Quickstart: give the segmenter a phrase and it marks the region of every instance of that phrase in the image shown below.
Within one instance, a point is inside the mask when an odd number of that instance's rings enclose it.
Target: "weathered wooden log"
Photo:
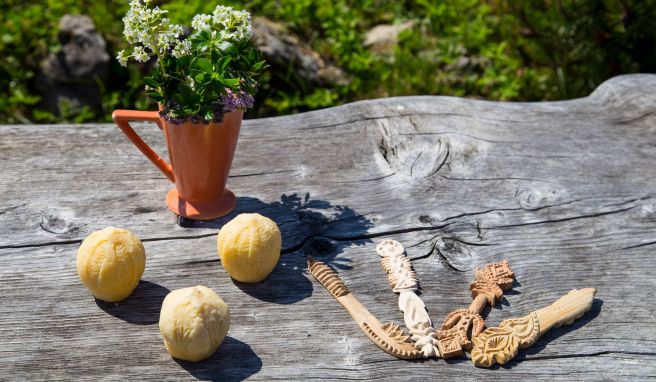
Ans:
[[[239,197],[236,213],[219,221],[177,225],[163,198],[172,185],[112,125],[0,126],[0,295],[0,378],[15,379],[244,379],[268,380],[349,379],[479,379],[500,380],[645,379],[656,376],[656,308],[644,299],[656,289],[656,75],[630,75],[608,80],[587,98],[551,103],[500,103],[445,97],[408,97],[373,100],[292,116],[244,121],[229,186]],[[422,298],[431,317],[439,323],[450,310],[471,303],[468,285],[477,266],[508,258],[519,283],[486,318],[489,327],[548,304],[572,289],[592,286],[599,291],[590,311],[570,326],[553,329],[499,370],[477,369],[468,360],[409,362],[389,356],[369,341],[328,293],[315,293],[305,266],[307,254],[330,264],[376,318],[401,322],[402,317],[374,250],[376,242],[388,238],[402,242],[422,283]],[[199,284],[213,288],[230,306],[234,322],[224,344],[209,361],[193,364],[172,361],[165,350],[156,325],[163,296],[170,290]],[[79,281],[75,269],[75,254],[80,241],[89,233],[109,225],[130,229],[142,238],[148,255],[143,281],[132,296],[119,304],[96,303]],[[247,285],[231,281],[218,262],[215,246],[217,229],[238,212],[258,212],[275,220],[283,231],[283,257],[271,276],[261,284]],[[164,140],[156,126],[140,125],[139,132],[163,154]]]

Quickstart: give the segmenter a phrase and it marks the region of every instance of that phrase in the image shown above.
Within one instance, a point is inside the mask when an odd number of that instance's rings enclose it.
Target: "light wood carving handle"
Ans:
[[[540,335],[552,328],[570,324],[591,309],[596,289],[592,288],[586,288],[573,290],[549,306],[541,309],[536,312],[540,327]]]
[[[530,313],[526,316],[504,320],[496,327],[488,328],[473,339],[474,346],[471,353],[472,361],[476,367],[490,367],[496,363],[504,364],[516,356],[519,350],[529,347],[535,343],[539,337],[552,328],[570,324],[591,309],[596,290],[592,288],[574,289],[549,306]]]

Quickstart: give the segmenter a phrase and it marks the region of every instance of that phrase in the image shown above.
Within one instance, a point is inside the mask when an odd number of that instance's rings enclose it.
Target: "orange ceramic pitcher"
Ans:
[[[221,123],[174,123],[162,118],[158,111],[115,110],[112,115],[113,120],[138,149],[161,170],[168,179],[175,183],[175,187],[167,193],[166,201],[169,209],[180,216],[198,220],[209,220],[223,216],[232,211],[236,204],[235,195],[226,186],[237,142],[244,111],[237,111],[226,113]],[[164,133],[170,158],[170,164],[165,161],[146,144],[136,133],[129,124],[130,121],[146,121],[155,122]]]

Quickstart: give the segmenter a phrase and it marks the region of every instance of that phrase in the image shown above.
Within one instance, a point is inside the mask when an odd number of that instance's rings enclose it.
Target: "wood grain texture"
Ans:
[[[217,229],[228,220],[178,225],[165,206],[164,197],[171,184],[111,125],[0,126],[0,320],[0,380],[70,379],[233,380],[385,379],[540,380],[639,380],[656,377],[656,307],[645,299],[656,291],[656,75],[630,75],[608,80],[587,98],[549,103],[499,103],[444,97],[411,97],[371,100],[294,116],[244,121],[229,186],[239,197],[236,212],[258,212],[278,222],[283,236],[283,257],[271,276],[261,284],[249,285],[233,282],[221,267],[215,250]],[[489,370],[475,368],[467,359],[414,362],[399,360],[381,351],[350,321],[350,317],[305,270],[306,254],[329,263],[372,314],[384,321],[403,320],[374,250],[376,242],[388,238],[402,242],[422,283],[422,298],[431,317],[439,323],[449,311],[471,303],[468,287],[476,267],[507,258],[518,279],[513,291],[484,314],[489,327],[545,306],[572,289],[591,286],[599,290],[590,311],[570,326],[552,329],[506,365]],[[174,361],[166,353],[156,325],[162,300],[169,290],[200,284],[213,288],[230,306],[233,323],[225,343],[209,361],[195,364]],[[143,239],[148,258],[143,280],[133,296],[118,304],[97,303],[82,286],[75,272],[75,251],[86,234],[109,225],[130,229]],[[164,140],[156,126],[137,125],[137,129],[157,151],[164,154]]]

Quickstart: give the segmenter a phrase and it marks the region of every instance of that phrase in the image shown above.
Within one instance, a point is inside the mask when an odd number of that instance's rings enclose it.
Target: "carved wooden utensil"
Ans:
[[[469,337],[470,329],[472,338],[476,336],[485,328],[485,322],[480,314],[487,303],[492,306],[503,296],[503,291],[511,289],[515,275],[506,261],[489,264],[484,267],[476,270],[475,281],[470,284],[471,293],[473,300],[469,308],[456,310],[448,314],[442,326],[441,330],[437,331],[438,347],[443,359],[452,358],[463,354],[463,349],[469,351],[472,345]]]
[[[308,269],[312,274],[342,305],[349,313],[362,330],[373,342],[390,355],[403,359],[413,359],[424,358],[422,352],[415,348],[414,344],[400,327],[391,322],[384,325],[363,306],[344,284],[337,274],[331,268],[321,261],[308,257]]]
[[[570,324],[591,309],[596,290],[592,288],[586,288],[571,291],[549,306],[539,310],[534,311],[523,317],[505,320],[497,327],[488,328],[479,335],[473,338],[473,347],[471,354],[474,365],[480,367],[492,367],[495,363],[504,364],[516,356],[519,348],[524,349],[534,344],[540,336],[551,328]]]
[[[385,240],[376,245],[376,250],[381,258],[381,264],[388,276],[388,280],[394,292],[399,294],[399,308],[404,314],[404,322],[409,331],[416,348],[420,350],[425,357],[439,357],[436,335],[430,318],[421,299],[416,293],[419,287],[416,275],[401,243],[394,240]]]

